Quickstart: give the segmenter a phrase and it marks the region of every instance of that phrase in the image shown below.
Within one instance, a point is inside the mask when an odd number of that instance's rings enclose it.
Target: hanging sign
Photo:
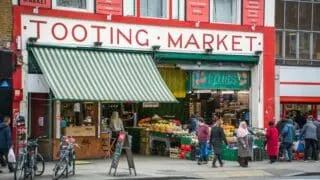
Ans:
[[[223,71],[194,71],[192,74],[192,88],[195,89],[211,89],[232,90],[241,90],[248,89],[249,87],[249,72],[245,72]]]
[[[187,15],[187,21],[195,21],[208,22],[209,20],[209,0],[188,0],[186,1],[187,5],[186,4],[187,11],[186,9]]]
[[[244,0],[243,3],[243,23],[244,25],[248,25],[263,26],[264,24],[264,0]]]
[[[122,0],[96,0],[96,13],[103,14],[120,15],[122,15],[122,7],[123,5]]]

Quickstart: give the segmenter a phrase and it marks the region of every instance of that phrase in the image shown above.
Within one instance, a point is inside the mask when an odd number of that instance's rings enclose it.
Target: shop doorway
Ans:
[[[189,104],[189,117],[196,112],[199,112],[200,114],[205,120],[207,124],[212,125],[216,120],[221,119],[223,120],[225,124],[234,126],[238,126],[240,121],[247,121],[248,124],[251,124],[250,117],[249,101],[250,95],[249,91],[223,91],[220,90],[216,91],[196,91],[193,93],[188,94]]]
[[[308,116],[308,115],[312,115],[314,119],[320,120],[320,104],[298,103],[281,103],[281,116],[282,118],[291,117],[294,121],[294,122],[298,123],[299,127],[302,128],[305,123]]]

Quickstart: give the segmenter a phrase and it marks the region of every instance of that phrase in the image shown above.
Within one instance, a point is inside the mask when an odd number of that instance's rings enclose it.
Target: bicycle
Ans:
[[[28,179],[33,180],[35,175],[35,154],[34,147],[38,144],[33,141],[28,141],[26,146],[23,148],[22,153],[23,154],[20,154],[15,166],[14,177],[15,180],[23,180]]]
[[[75,159],[76,159],[75,155],[74,146],[80,147],[78,146],[80,145],[73,143],[76,141],[70,136],[63,136],[59,145],[59,147],[58,154],[60,159],[59,162],[57,162],[53,170],[53,178],[54,180],[58,180],[62,175],[66,175],[64,176],[67,177],[70,175],[68,174],[75,175]],[[69,171],[69,168],[71,168],[71,171]]]
[[[33,140],[31,140],[35,142],[34,152],[35,150],[35,174],[36,176],[40,176],[44,173],[45,169],[45,162],[43,157],[39,152],[38,150],[39,146],[39,139],[42,139],[47,137],[45,136],[40,136]]]

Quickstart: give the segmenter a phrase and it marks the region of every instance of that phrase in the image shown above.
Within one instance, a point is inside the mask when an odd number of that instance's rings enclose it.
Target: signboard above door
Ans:
[[[193,71],[191,75],[192,87],[192,89],[199,89],[230,90],[244,90],[249,89],[250,81],[250,76],[249,72],[224,71]]]

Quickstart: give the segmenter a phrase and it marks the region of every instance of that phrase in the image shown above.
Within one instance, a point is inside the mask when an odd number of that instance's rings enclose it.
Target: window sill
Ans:
[[[81,12],[94,13],[94,11],[88,8],[86,9],[75,8],[67,7],[63,7],[58,6],[51,8],[53,9],[67,11],[72,11]]]
[[[169,20],[169,18],[167,17],[155,17],[145,16],[141,16],[140,14],[140,18],[153,19],[165,20]]]

